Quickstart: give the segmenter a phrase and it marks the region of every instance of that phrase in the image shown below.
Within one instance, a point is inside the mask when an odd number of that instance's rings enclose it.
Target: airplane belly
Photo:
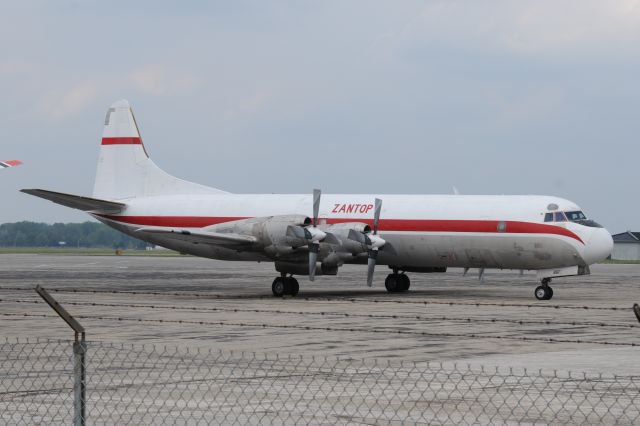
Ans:
[[[97,219],[111,227],[117,230],[133,237],[177,252],[211,259],[237,261],[268,261],[272,260],[260,253],[256,252],[242,252],[235,250],[207,244],[195,244],[186,242],[182,242],[156,235],[146,233],[136,232],[137,227],[132,227],[110,220],[106,220],[98,217]]]
[[[403,233],[405,234],[384,234],[383,238],[392,244],[397,253],[396,257],[380,252],[379,263],[396,265],[422,267],[459,267],[513,269],[542,269],[575,266],[583,263],[576,244],[563,237],[525,234],[498,234],[494,235],[478,234],[436,234],[430,233],[416,234]]]
[[[196,244],[184,242],[180,242],[160,237],[144,238],[146,240],[160,246],[182,253],[205,258],[230,261],[272,261],[269,258],[257,252],[240,251],[212,245],[204,244]],[[135,238],[141,238],[138,234]]]

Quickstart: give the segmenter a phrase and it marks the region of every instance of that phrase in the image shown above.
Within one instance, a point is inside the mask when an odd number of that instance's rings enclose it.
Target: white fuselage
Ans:
[[[517,269],[536,270],[588,265],[606,258],[612,249],[611,235],[603,228],[584,225],[568,221],[547,224],[544,219],[550,205],[557,205],[557,211],[580,211],[579,207],[570,201],[555,197],[539,196],[408,195],[353,195],[323,194],[320,208],[320,223],[362,222],[372,224],[374,199],[378,197],[384,201],[379,227],[381,236],[394,247],[395,253],[380,252],[378,264],[411,267],[455,267]],[[310,195],[288,195],[276,194],[254,195],[222,193],[218,194],[164,195],[139,197],[123,200],[128,207],[118,215],[95,215],[98,219],[131,235],[179,251],[209,258],[229,260],[277,260],[261,252],[239,251],[210,245],[185,243],[137,231],[145,227],[163,227],[189,230],[206,228],[214,230],[217,225],[242,219],[287,214],[311,215],[312,200]]]

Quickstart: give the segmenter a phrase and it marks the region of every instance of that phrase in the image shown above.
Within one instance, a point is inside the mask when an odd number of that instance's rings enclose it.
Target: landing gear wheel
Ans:
[[[385,288],[386,288],[388,292],[393,293],[400,291],[401,291],[402,285],[401,281],[398,274],[390,274],[386,277],[385,282]]]
[[[282,277],[278,277],[273,281],[272,286],[272,292],[275,297],[281,297],[285,295],[286,293],[286,288],[285,281]]]
[[[400,283],[400,286],[399,291],[403,292],[408,290],[410,286],[410,281],[409,277],[405,274],[404,273],[402,274],[398,274],[397,276]]]
[[[538,300],[550,300],[553,296],[553,292],[552,288],[547,285],[547,284],[543,282],[543,285],[537,287],[534,292],[535,296]]]
[[[272,288],[272,292],[275,297],[281,297],[287,295],[296,296],[299,291],[299,283],[295,278],[291,277],[278,277],[273,281]]]
[[[299,284],[298,282],[295,278],[291,277],[287,279],[288,283],[288,290],[286,294],[288,294],[292,296],[296,296],[298,294],[299,290]]]

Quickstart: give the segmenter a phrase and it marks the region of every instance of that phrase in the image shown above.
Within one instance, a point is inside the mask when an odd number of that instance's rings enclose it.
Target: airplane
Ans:
[[[18,166],[22,164],[22,161],[18,160],[0,160],[0,169],[3,169]]]
[[[385,279],[386,291],[393,293],[408,291],[411,284],[407,273],[443,273],[450,267],[479,268],[481,280],[486,269],[535,270],[540,283],[533,293],[538,300],[550,300],[554,294],[550,284],[552,278],[590,274],[589,265],[605,259],[611,252],[613,244],[611,234],[596,222],[587,218],[578,205],[568,200],[552,196],[510,195],[373,195],[323,194],[317,189],[311,194],[234,194],[177,178],[163,171],[150,159],[129,103],[123,99],[111,105],[107,112],[92,197],[87,197],[40,189],[23,189],[22,192],[49,200],[64,206],[84,211],[105,224],[135,238],[184,253],[207,258],[235,261],[273,262],[278,275],[272,283],[273,296],[296,295],[300,286],[294,275],[308,275],[312,282],[317,275],[336,275],[343,264],[367,264],[367,285],[372,287],[375,265],[387,265],[392,271]]]

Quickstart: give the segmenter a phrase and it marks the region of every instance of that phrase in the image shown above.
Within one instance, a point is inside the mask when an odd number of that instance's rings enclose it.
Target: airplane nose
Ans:
[[[592,264],[604,260],[611,254],[613,247],[613,240],[610,233],[604,228],[597,228],[592,234],[587,243],[585,249],[585,260],[587,264]]]

